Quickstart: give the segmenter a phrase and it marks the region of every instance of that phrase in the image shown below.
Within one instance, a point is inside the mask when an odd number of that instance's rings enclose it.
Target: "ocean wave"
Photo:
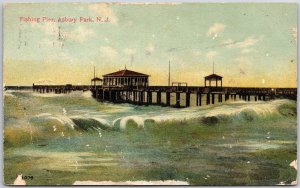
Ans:
[[[212,106],[194,107],[182,109],[167,108],[145,107],[141,110],[136,111],[132,111],[133,106],[125,106],[124,108],[132,109],[126,112],[110,113],[108,114],[102,111],[89,111],[89,113],[78,112],[75,110],[65,109],[68,107],[63,107],[59,114],[54,114],[58,112],[44,113],[40,113],[29,118],[29,123],[32,124],[36,134],[42,135],[53,134],[52,136],[66,136],[80,132],[94,132],[97,134],[102,132],[100,131],[125,131],[128,129],[146,129],[145,124],[147,121],[152,122],[148,125],[157,124],[162,124],[166,122],[180,123],[195,120],[204,125],[210,125],[226,123],[235,121],[238,122],[250,122],[274,118],[275,117],[296,117],[297,113],[297,107],[295,102],[290,100],[273,100],[275,101],[259,102],[233,102]],[[25,130],[30,128],[28,126],[19,134],[26,132],[30,132]],[[147,112],[146,108],[150,109]],[[77,113],[79,115],[73,115]],[[17,130],[12,132],[18,132]]]

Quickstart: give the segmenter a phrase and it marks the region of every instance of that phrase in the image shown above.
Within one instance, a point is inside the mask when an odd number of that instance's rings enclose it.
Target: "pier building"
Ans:
[[[111,73],[103,75],[103,86],[115,87],[132,86],[144,86],[144,87],[149,85],[149,75],[141,73],[126,69],[126,66],[125,69]]]

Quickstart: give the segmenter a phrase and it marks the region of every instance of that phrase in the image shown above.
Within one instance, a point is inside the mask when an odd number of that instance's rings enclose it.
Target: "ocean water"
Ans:
[[[92,98],[90,92],[73,92],[69,94],[41,94],[30,91],[4,91],[4,184],[12,184],[18,175],[22,174],[26,178],[26,185],[71,185],[76,181],[150,181],[171,180],[184,181],[191,185],[275,185],[280,183],[289,184],[296,180],[297,171],[289,165],[297,158],[297,114],[296,101],[286,100],[279,100],[252,102],[238,101],[228,101],[218,104],[206,106],[179,109],[156,106],[136,106],[128,104],[116,104],[99,102]]]

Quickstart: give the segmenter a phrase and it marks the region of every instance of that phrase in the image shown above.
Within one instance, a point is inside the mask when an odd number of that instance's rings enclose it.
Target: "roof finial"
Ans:
[[[214,73],[214,60],[213,62],[213,75]]]
[[[125,63],[125,70],[127,70],[126,65]]]

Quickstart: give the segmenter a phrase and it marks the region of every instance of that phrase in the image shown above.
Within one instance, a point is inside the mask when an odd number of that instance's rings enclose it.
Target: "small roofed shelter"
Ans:
[[[102,85],[101,84],[103,80],[100,78],[96,77],[92,79],[91,80],[91,87],[92,85],[96,86],[98,82],[98,85]]]
[[[212,74],[204,77],[205,87],[222,87],[222,79],[223,77],[219,75],[215,74]],[[220,84],[217,83],[221,82],[220,83]],[[208,85],[207,83],[208,81]],[[214,85],[212,85],[213,83]],[[215,84],[214,83],[215,81]]]
[[[133,71],[129,70],[126,69],[122,70],[107,74],[103,75],[103,85],[106,86],[148,86],[149,84],[149,75]]]

